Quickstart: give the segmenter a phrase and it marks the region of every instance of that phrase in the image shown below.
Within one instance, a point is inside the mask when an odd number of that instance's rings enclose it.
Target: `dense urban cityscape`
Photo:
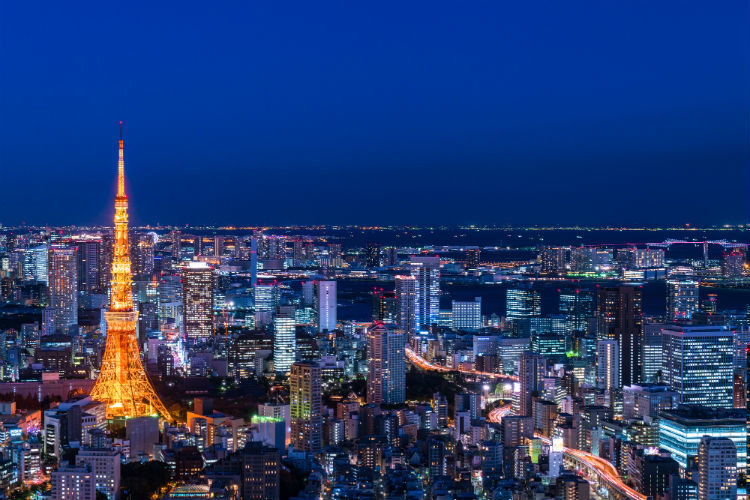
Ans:
[[[716,500],[745,498],[748,454],[747,373],[750,330],[750,272],[747,261],[747,227],[679,228],[324,227],[247,228],[129,227],[122,123],[113,227],[4,227],[0,232],[0,353],[3,359],[0,388],[0,482],[7,498],[72,499],[352,499],[600,499]],[[657,241],[636,243],[624,241],[650,235]]]

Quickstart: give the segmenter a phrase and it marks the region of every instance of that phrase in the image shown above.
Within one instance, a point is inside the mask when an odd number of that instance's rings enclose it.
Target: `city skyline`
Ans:
[[[0,499],[27,500],[219,499],[224,500],[458,499],[495,500],[746,500],[750,476],[750,227],[747,188],[750,184],[750,3],[679,2],[559,4],[413,2],[396,5],[340,3],[96,3],[71,5],[0,4],[0,62],[8,75],[0,80],[0,349]]]
[[[111,139],[118,120],[124,120],[130,149],[130,192],[137,201],[134,223],[251,225],[256,224],[707,224],[746,223],[750,212],[744,195],[749,184],[747,121],[750,106],[748,64],[747,4],[736,2],[709,7],[701,2],[664,2],[657,5],[596,5],[581,12],[550,4],[543,16],[524,6],[479,6],[458,10],[443,4],[401,6],[400,12],[370,11],[361,6],[301,7],[294,13],[274,7],[196,9],[194,3],[136,18],[135,10],[99,5],[84,14],[57,6],[34,14],[36,25],[3,23],[4,64],[17,77],[1,79],[0,162],[10,185],[23,185],[26,171],[39,174],[31,189],[11,190],[0,202],[3,224],[104,224],[108,194],[94,188],[106,184],[115,148]],[[705,190],[704,176],[711,171],[721,174],[722,191]],[[372,210],[362,193],[401,202]],[[25,6],[4,5],[2,19],[28,16]],[[674,205],[672,198],[691,201]]]

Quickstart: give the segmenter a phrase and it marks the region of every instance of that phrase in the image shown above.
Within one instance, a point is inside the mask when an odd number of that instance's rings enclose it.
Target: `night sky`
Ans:
[[[750,5],[747,1],[596,1],[586,2],[187,2],[0,2],[0,223],[67,224],[106,223],[112,219],[118,121],[125,121],[126,161],[132,216],[135,223],[192,224],[508,224],[716,224],[749,221]]]

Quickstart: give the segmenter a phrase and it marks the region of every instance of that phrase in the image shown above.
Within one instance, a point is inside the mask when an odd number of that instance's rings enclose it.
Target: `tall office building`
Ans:
[[[733,408],[733,345],[734,339],[733,332],[724,326],[690,326],[668,325],[662,330],[663,374],[664,382],[680,394],[684,404],[694,404],[717,408]]]
[[[617,340],[619,349],[620,380],[617,387],[639,383],[642,374],[643,346],[643,337],[641,300],[641,288],[636,286],[619,286],[617,287],[603,287],[599,289],[597,299],[597,339],[602,340]]]
[[[439,257],[422,256],[412,256],[410,261],[411,275],[416,278],[416,329],[426,326],[430,326],[438,322],[439,314],[440,278],[440,261]]]
[[[737,451],[735,445],[729,438],[705,436],[700,439],[697,462],[698,468],[698,500],[728,500],[737,498],[737,481],[738,477],[737,462]]]
[[[278,286],[274,283],[257,284],[254,288],[255,325],[257,329],[272,323],[272,318],[278,304]]]
[[[506,289],[506,318],[509,320],[516,320],[541,315],[541,299],[539,294],[536,290],[524,289]]]
[[[587,331],[589,318],[593,317],[594,313],[594,302],[592,293],[582,290],[577,289],[572,292],[561,292],[559,298],[559,312],[565,316],[568,322],[569,328],[573,331]]]
[[[526,351],[521,354],[519,368],[520,393],[519,406],[519,415],[524,416],[532,416],[532,408],[533,396],[542,390],[547,372],[547,358]]]
[[[182,316],[183,296],[183,286],[181,276],[170,274],[163,274],[160,278],[157,290],[158,313],[160,318],[164,319],[168,318],[173,320],[176,326],[178,326]]]
[[[322,391],[321,368],[317,363],[306,361],[294,363],[291,368],[290,383],[291,443],[296,450],[314,453],[319,453],[322,449]]]
[[[674,275],[667,280],[667,319],[670,321],[677,321],[690,320],[699,307],[699,281],[683,275]]]
[[[48,331],[54,330],[63,332],[67,332],[71,326],[78,325],[78,256],[76,247],[60,245],[51,245],[48,254],[48,282],[50,298],[49,304],[52,314],[53,329],[44,328]]]
[[[319,281],[315,283],[315,310],[317,323],[319,332],[332,331],[336,330],[337,318],[337,302],[336,281]]]
[[[409,335],[412,335],[418,331],[416,313],[417,281],[414,276],[395,276],[395,289],[397,304],[397,323],[398,327]]]
[[[378,404],[396,404],[405,402],[405,382],[406,366],[404,349],[405,345],[405,336],[403,332],[383,323],[377,322],[367,331],[367,402]]]
[[[620,378],[619,373],[619,347],[616,340],[599,340],[597,343],[597,387],[609,390],[620,388],[619,383]]]
[[[102,242],[98,239],[87,238],[76,240],[75,244],[78,250],[78,288],[79,292],[90,294],[93,293],[100,288],[100,263],[99,263],[101,251],[100,247]]]
[[[23,265],[24,273],[24,279],[48,283],[48,249],[47,245],[40,245],[26,249],[24,256],[24,261]]]
[[[213,270],[208,264],[201,262],[190,262],[183,270],[183,321],[185,337],[189,341],[194,341],[198,339],[204,339],[213,337],[214,330],[213,319]]]
[[[296,358],[296,323],[293,309],[289,308],[281,308],[274,319],[273,355],[274,365],[274,371],[284,373],[289,371]]]
[[[476,331],[480,330],[482,326],[481,309],[481,297],[476,297],[474,301],[452,301],[452,312],[451,319],[452,329],[464,331]]]
[[[662,339],[661,332],[665,325],[662,323],[646,323],[642,326],[644,331],[642,353],[642,372],[641,381],[648,382],[653,382],[662,371]]]

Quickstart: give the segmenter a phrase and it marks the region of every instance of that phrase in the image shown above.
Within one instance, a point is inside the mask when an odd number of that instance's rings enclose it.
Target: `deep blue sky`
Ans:
[[[118,120],[125,120],[126,164],[134,221],[181,224],[386,223],[688,223],[705,224],[749,221],[750,9],[748,1],[603,1],[584,2],[208,2],[0,2],[0,223],[97,224],[111,220]]]

